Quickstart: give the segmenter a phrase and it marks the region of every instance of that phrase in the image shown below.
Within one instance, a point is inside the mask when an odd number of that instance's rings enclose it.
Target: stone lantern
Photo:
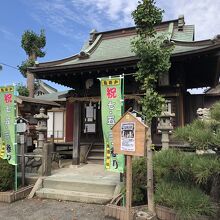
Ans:
[[[164,150],[169,148],[169,136],[172,132],[173,128],[171,121],[173,116],[174,118],[175,114],[173,113],[171,113],[167,111],[163,112],[158,120],[159,122],[157,127],[158,131],[158,132],[162,134],[161,143],[162,141],[162,149]]]
[[[38,132],[38,148],[41,148],[42,150],[45,140],[45,133],[47,130],[47,121],[49,117],[49,116],[45,114],[45,110],[44,108],[40,108],[40,112],[39,114],[35,114],[34,117],[37,121],[37,124],[36,129]]]

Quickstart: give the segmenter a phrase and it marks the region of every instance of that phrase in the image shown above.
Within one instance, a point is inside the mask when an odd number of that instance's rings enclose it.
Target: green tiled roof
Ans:
[[[115,59],[131,57],[136,56],[131,50],[131,43],[132,39],[136,36],[135,34],[116,37],[104,39],[101,32],[96,38],[92,45],[85,43],[83,47],[84,52],[88,53],[90,57],[83,59],[76,57],[66,62],[56,65],[59,66],[68,65],[81,64],[91,62],[110,60]],[[158,35],[162,34],[167,36],[170,40],[174,40],[192,42],[194,38],[194,25],[184,26],[183,31],[178,31],[176,26],[174,29],[174,24],[170,23],[165,30],[164,28],[158,32]],[[194,49],[192,48],[186,48],[182,47],[177,47],[173,53],[177,53],[189,49]]]
[[[46,63],[40,63],[36,69],[41,68],[53,67],[64,68],[64,66],[72,66],[76,65],[80,66],[84,64],[90,65],[90,63],[102,62],[129,58],[130,59],[135,58],[135,54],[131,50],[131,43],[132,39],[136,36],[136,32],[135,27],[128,28],[115,30],[103,32],[91,32],[90,35],[91,39],[83,45],[82,50],[80,53],[68,58],[61,60],[54,61]],[[175,48],[172,53],[173,56],[178,56],[186,54],[188,52],[197,52],[197,50],[205,48],[205,49],[213,46],[213,40],[207,40],[199,42],[194,41],[194,25],[180,25],[182,24],[177,22],[180,20],[175,20],[171,21],[165,22],[156,28],[158,35],[162,34],[166,36],[172,42],[174,42]]]
[[[189,46],[183,45],[185,46],[177,45],[176,45],[173,51],[173,54],[181,53],[186,52],[188,52],[204,48],[208,47],[206,46],[208,45],[198,46],[194,47],[196,46]]]
[[[178,31],[178,28],[174,28],[172,36],[172,40],[180,41],[189,42],[193,41],[194,39],[194,29],[195,29],[194,25],[186,25],[183,27],[183,31]]]
[[[63,98],[59,99],[59,96],[63,95],[69,92],[67,91],[58,91],[60,92],[56,92],[48,94],[37,96],[34,98],[37,99],[48,101],[66,101],[66,98]]]
[[[70,61],[64,63],[59,65],[68,65],[72,64],[83,63],[99,61],[114,59],[129,57],[134,56],[135,54],[131,52],[131,45],[130,47],[131,41],[134,37],[135,36],[127,36],[125,37],[115,38],[111,39],[101,40],[93,51],[91,51],[90,56],[88,59],[81,59],[77,58]]]

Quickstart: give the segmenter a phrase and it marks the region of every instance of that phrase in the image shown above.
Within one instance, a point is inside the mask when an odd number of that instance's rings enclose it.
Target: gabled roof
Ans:
[[[211,88],[209,88],[204,91],[205,94],[208,95],[220,95],[220,83],[219,83],[215,86],[217,87]]]
[[[38,90],[43,90],[45,94],[47,94],[57,92],[57,89],[54,88],[48,84],[41,80],[38,80],[39,87]]]
[[[60,60],[49,62],[41,63],[36,67],[31,68],[34,73],[43,69],[62,69],[68,67],[72,68],[77,67],[87,66],[91,64],[99,63],[103,63],[106,61],[125,60],[129,60],[136,59],[135,55],[131,49],[131,40],[136,37],[136,31],[135,27],[128,27],[130,28],[119,29],[110,31],[102,32],[98,32],[94,31],[90,33],[90,41],[85,43],[82,50],[77,54],[71,57]],[[212,40],[194,41],[194,25],[183,25],[181,29],[178,25],[179,19],[175,20],[164,22],[160,25],[156,27],[157,33],[165,35],[170,41],[174,43],[175,47],[172,53],[172,57],[182,56],[190,54],[194,54],[211,50],[215,50],[216,48],[220,48],[220,42],[217,37],[217,40]]]
[[[43,100],[29,97],[23,96],[16,96],[16,98],[15,98],[17,103],[20,104],[24,103],[22,102],[28,103],[32,103],[38,105],[36,104],[40,105],[49,106],[60,107],[60,104],[57,103],[52,101]]]
[[[132,52],[131,44],[131,40],[137,36],[137,31],[135,27],[129,27],[120,29],[102,32],[98,32],[94,30],[90,33],[90,38],[84,45],[81,51],[76,55],[63,59],[49,62],[41,63],[36,66],[28,69],[38,78],[51,80],[57,83],[71,87],[76,88],[78,81],[83,80],[89,77],[94,77],[107,76],[111,71],[115,74],[128,73],[132,73],[137,70],[138,57]],[[163,22],[159,25],[155,27],[158,35],[165,35],[168,41],[174,44],[175,48],[172,52],[171,57],[172,66],[178,68],[178,64],[184,65],[183,72],[188,73],[185,75],[187,88],[195,88],[203,86],[214,86],[218,81],[220,70],[220,35],[211,40],[194,41],[194,25],[185,25],[183,15],[179,19]],[[191,80],[192,74],[195,79]],[[175,68],[173,72],[178,72]],[[196,79],[200,78],[201,82]],[[192,61],[195,65],[191,65]]]
[[[131,27],[127,28],[119,29],[109,31],[101,32],[96,32],[94,29],[90,34],[90,40],[85,43],[81,51],[77,54],[71,57],[60,60],[49,62],[41,63],[35,68],[37,69],[45,67],[59,67],[73,65],[71,66],[77,65],[103,61],[135,57],[135,54],[131,50],[131,40],[137,36],[136,29],[135,27]],[[194,25],[183,25],[180,29],[179,22],[182,17],[179,19],[163,22],[155,28],[159,36],[160,35],[165,35],[169,40],[174,42],[177,48],[172,52],[175,54],[181,52],[190,51],[200,48],[193,44],[194,36]],[[183,46],[178,44],[186,42],[189,44]]]
[[[61,102],[66,101],[66,98],[63,97],[61,98],[58,97],[67,93],[69,92],[67,91],[58,91],[60,92],[56,92],[48,94],[42,95],[35,97],[35,99],[40,99],[46,101]]]
[[[137,118],[139,117],[133,116],[135,115],[128,111],[126,112],[125,112],[117,122],[113,125],[112,129],[118,124],[120,123],[123,118],[127,115],[130,115],[132,119],[133,117],[134,121],[138,121],[136,122],[138,123],[142,126],[146,128],[148,128],[148,126],[142,122],[142,121]]]

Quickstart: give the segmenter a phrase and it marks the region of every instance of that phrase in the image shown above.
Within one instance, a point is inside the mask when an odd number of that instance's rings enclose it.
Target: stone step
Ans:
[[[92,159],[94,160],[87,160],[88,165],[89,164],[93,164],[102,165],[104,164],[104,159],[102,160],[98,160]]]
[[[92,148],[90,152],[94,152],[103,153],[104,155],[104,149],[102,148],[93,148],[95,149]]]
[[[104,156],[103,155],[101,156],[93,155],[95,156],[88,156],[88,158],[86,159],[91,160],[104,160]]]
[[[100,158],[104,159],[104,153],[102,152],[95,152],[97,151],[93,152],[95,151],[90,151],[88,157],[93,157],[91,158],[96,157],[98,157],[98,160]]]
[[[103,204],[107,204],[112,198],[113,197],[107,194],[100,194],[96,193],[80,192],[64,190],[52,189],[46,188],[42,188],[36,192],[36,195],[41,198],[53,199],[60,200],[71,201],[87,203]]]
[[[62,178],[62,180],[60,179],[53,178],[47,177],[49,178],[44,179],[43,184],[43,188],[47,188],[61,190],[65,190],[82,192],[95,193],[102,193],[110,195],[113,195],[116,185],[114,182],[110,182],[103,179],[97,178],[91,176],[89,179],[83,179],[83,177],[79,178],[71,179],[66,179]]]
[[[94,146],[100,146],[104,147],[104,143],[102,142],[96,142],[95,141]]]

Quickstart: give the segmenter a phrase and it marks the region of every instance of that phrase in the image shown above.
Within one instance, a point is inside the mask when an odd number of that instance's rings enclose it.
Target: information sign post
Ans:
[[[113,139],[114,153],[126,155],[127,162],[126,167],[126,214],[127,220],[131,220],[133,215],[132,214],[131,210],[132,204],[132,156],[145,156],[146,152],[145,145],[146,140],[145,135],[147,131],[148,128],[140,119],[129,112],[128,112],[123,115],[113,127],[112,129]]]

